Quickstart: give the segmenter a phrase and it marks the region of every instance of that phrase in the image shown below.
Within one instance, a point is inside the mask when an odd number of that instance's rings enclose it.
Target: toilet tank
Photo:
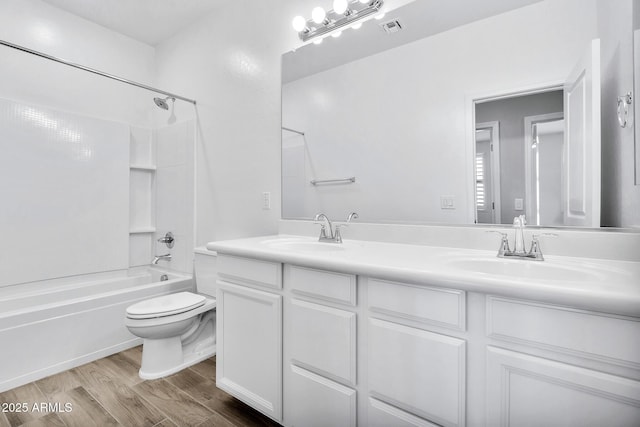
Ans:
[[[194,250],[194,276],[196,284],[196,288],[197,292],[203,294],[215,297],[217,288],[216,283],[216,277],[217,271],[216,267],[217,261],[217,253],[207,250],[206,247],[199,247]]]

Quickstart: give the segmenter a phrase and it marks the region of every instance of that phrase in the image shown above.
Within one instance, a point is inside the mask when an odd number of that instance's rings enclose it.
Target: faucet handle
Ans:
[[[350,223],[352,219],[358,219],[359,217],[357,213],[355,212],[351,212],[348,216],[346,223],[346,224]]]
[[[161,243],[165,243],[168,248],[173,248],[174,244],[174,240],[175,240],[173,235],[171,232],[167,232],[164,236],[157,239],[157,241]]]
[[[317,222],[317,219],[316,222],[313,223],[321,227],[319,239],[327,238],[326,229],[326,228],[325,224],[321,222]]]
[[[349,225],[345,223],[346,224],[336,224],[335,229],[334,237],[334,241],[337,243],[342,243],[342,238],[340,229],[343,227],[347,227]]]
[[[540,233],[536,234],[533,234],[532,237],[531,245],[530,249],[528,253],[530,256],[534,256],[536,260],[544,260],[544,258],[540,246],[539,237],[545,236],[552,237],[558,237],[558,234],[554,233]]]
[[[511,250],[509,246],[508,233],[492,230],[487,230],[486,233],[495,233],[500,234],[502,238],[501,241],[500,247],[498,253],[498,257],[500,257],[507,253],[511,253]]]

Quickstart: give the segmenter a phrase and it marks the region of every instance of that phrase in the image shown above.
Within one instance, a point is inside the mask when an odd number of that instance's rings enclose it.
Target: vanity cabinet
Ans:
[[[429,285],[425,283],[409,283],[219,254],[218,259],[217,386],[286,426],[543,426],[640,426],[640,319]]]
[[[217,339],[219,343],[216,364],[216,385],[220,388],[277,421],[282,422],[282,296],[279,291],[282,285],[281,264],[224,255],[218,255],[217,324]]]
[[[487,402],[486,415],[487,425],[504,426],[528,426],[551,425],[574,426],[640,426],[640,382],[637,377],[640,366],[640,323],[638,319],[579,310],[539,303],[487,296],[487,332],[491,345],[487,346],[487,376],[486,380]],[[630,376],[636,374],[636,378],[624,377],[624,371]]]

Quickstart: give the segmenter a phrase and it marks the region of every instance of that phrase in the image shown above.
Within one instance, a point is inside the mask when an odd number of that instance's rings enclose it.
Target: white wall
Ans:
[[[0,39],[23,46],[122,77],[148,84],[153,83],[154,69],[154,52],[153,48],[61,10],[39,0],[3,0],[0,4]],[[1,85],[0,97],[45,106],[53,106],[61,110],[143,126],[150,126],[152,117],[152,96],[146,91],[5,47],[0,45],[0,54],[3,60],[0,69],[0,81],[12,83]]]
[[[633,0],[617,0],[614,7],[608,0],[598,0],[599,28],[599,36],[601,40],[602,107],[602,174],[605,178],[602,183],[602,198],[601,221],[603,226],[626,227],[640,227],[640,186],[634,186],[634,126],[630,125],[623,129],[619,126],[617,118],[616,98],[633,90],[633,35],[632,24]],[[634,102],[639,106],[636,93]]]
[[[472,166],[466,130],[472,118],[467,116],[467,105],[476,96],[563,81],[589,42],[597,36],[596,0],[556,0],[543,2],[479,21],[286,84],[283,89],[283,125],[305,132],[307,159],[304,208],[296,210],[309,217],[322,210],[332,218],[342,219],[351,211],[358,211],[362,222],[386,220],[417,222],[470,223],[473,217]],[[356,184],[321,188],[309,185],[307,180],[353,176],[357,178]],[[455,196],[456,210],[440,209],[440,198],[443,194]],[[299,216],[284,212],[285,217]]]
[[[280,54],[286,50],[286,44],[296,35],[290,28],[290,16],[282,10],[285,1],[236,0],[221,10],[207,16],[156,48],[157,70],[157,84],[169,90],[197,99],[196,230],[196,245],[201,245],[209,241],[277,232],[277,221],[280,217]],[[271,210],[262,210],[262,191],[271,193]]]

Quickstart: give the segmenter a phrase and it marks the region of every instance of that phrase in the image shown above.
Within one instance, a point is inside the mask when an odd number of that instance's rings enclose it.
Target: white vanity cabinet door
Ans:
[[[411,327],[377,319],[370,318],[368,328],[368,389],[371,397],[443,426],[465,426],[465,376],[466,344],[463,340]],[[370,417],[375,417],[375,411],[369,408]]]
[[[282,419],[282,296],[228,283],[224,281],[218,281],[217,302],[217,339],[218,345],[216,375],[216,386],[278,421]]]
[[[610,426],[625,427],[636,427],[640,425],[640,382],[554,361],[489,346],[487,354],[487,376],[486,380],[487,394],[486,426],[538,427],[543,426],[592,427]]]

